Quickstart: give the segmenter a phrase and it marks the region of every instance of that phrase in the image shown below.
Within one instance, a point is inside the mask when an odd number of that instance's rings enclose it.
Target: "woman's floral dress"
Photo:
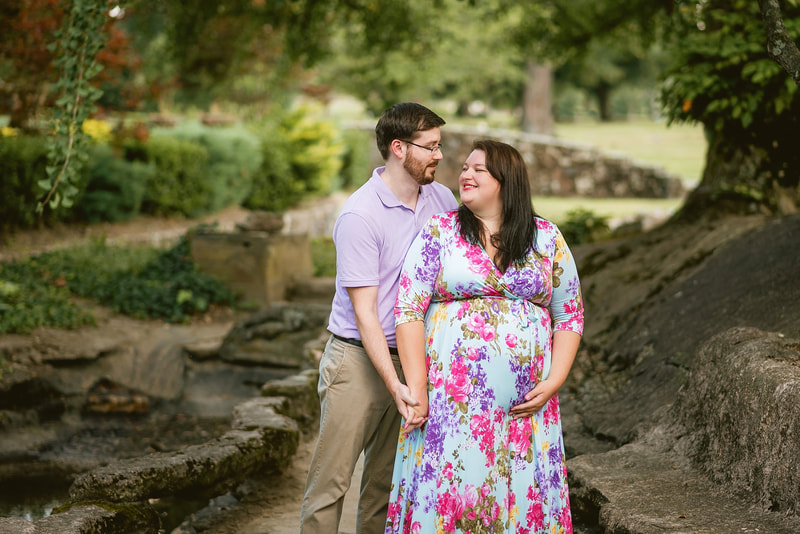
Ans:
[[[472,245],[461,238],[455,211],[433,216],[412,244],[403,267],[395,312],[397,324],[424,319],[428,376],[429,419],[425,426],[406,435],[400,432],[386,533],[572,533],[572,529],[558,397],[553,395],[544,408],[530,418],[512,419],[509,408],[524,401],[524,395],[549,373],[553,330],[583,331],[583,311],[579,280],[575,264],[560,232],[554,224],[537,217],[536,252],[531,249],[524,264],[513,264],[504,274],[498,271],[481,245]]]

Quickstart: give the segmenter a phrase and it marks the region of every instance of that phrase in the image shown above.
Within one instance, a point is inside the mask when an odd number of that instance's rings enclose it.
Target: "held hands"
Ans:
[[[543,380],[536,385],[533,389],[525,395],[525,402],[512,407],[509,413],[516,419],[524,417],[529,417],[543,408],[550,398],[558,392],[558,385],[548,380]]]
[[[403,429],[407,433],[422,426],[428,420],[428,406],[427,391],[423,390],[420,394],[414,395],[411,390],[407,385],[400,383],[393,393],[394,399],[399,412],[405,421]]]

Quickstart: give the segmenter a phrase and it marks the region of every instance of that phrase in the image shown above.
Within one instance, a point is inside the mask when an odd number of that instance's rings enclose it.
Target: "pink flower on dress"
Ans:
[[[466,353],[467,351],[467,358],[472,361],[476,361],[478,359],[479,355],[479,354],[478,350],[474,347],[468,347]]]
[[[540,490],[529,485],[527,498],[531,501],[531,503],[526,514],[527,525],[532,527],[538,531],[544,527],[544,514],[542,508],[542,499]]]
[[[443,527],[445,532],[450,533],[455,532],[455,522],[463,517],[464,509],[464,501],[462,496],[458,494],[456,486],[451,486],[449,491],[439,495],[436,506],[436,510],[443,519]]]
[[[432,366],[429,371],[429,375],[428,375],[430,383],[432,384],[434,388],[439,388],[443,385],[444,381],[444,375],[440,369],[436,366]]]
[[[442,473],[445,478],[451,480],[453,480],[452,479],[454,475],[452,463],[448,462],[447,462],[444,468]]]
[[[468,483],[465,487],[463,497],[464,495],[464,502],[466,508],[473,508],[477,505],[479,498],[479,494],[476,487]]]
[[[510,333],[506,335],[505,340],[506,344],[509,348],[513,348],[516,346],[518,339],[516,335]]]
[[[489,342],[493,341],[496,335],[495,327],[490,324],[486,324],[483,329],[480,333],[482,338],[486,341]]]
[[[411,534],[419,534],[422,532],[421,528],[421,524],[418,520],[412,524],[411,530]]]
[[[467,402],[470,394],[474,388],[469,378],[468,369],[464,364],[462,359],[458,359],[452,364],[450,378],[445,383],[445,391],[452,397],[455,402]]]
[[[491,492],[491,488],[488,484],[484,483],[481,487],[481,492],[480,490],[481,496],[482,498],[486,498]]]
[[[481,314],[477,313],[473,313],[469,318],[467,324],[468,329],[474,332],[479,333],[485,328],[485,319]]]
[[[463,300],[465,301],[462,301],[457,312],[457,318],[462,319],[467,311],[468,311],[470,307],[470,302],[467,300]]]
[[[509,437],[510,445],[518,456],[524,457],[527,453],[530,446],[531,426],[528,417],[520,420],[514,420],[510,423],[509,432]]]

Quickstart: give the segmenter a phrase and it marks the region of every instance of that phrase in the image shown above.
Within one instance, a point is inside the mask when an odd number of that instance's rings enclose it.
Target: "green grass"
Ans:
[[[593,122],[559,123],[556,126],[556,135],[565,140],[591,144],[602,150],[622,152],[636,159],[654,164],[681,178],[688,183],[699,183],[704,164],[707,145],[701,125],[675,124],[667,126],[665,122],[639,121],[607,123]]]
[[[567,221],[567,212],[580,208],[590,211],[597,215],[612,218],[622,218],[639,214],[649,214],[656,213],[671,214],[682,204],[682,199],[650,199],[628,198],[583,198],[534,196],[533,205],[536,212],[545,218],[559,224]]]

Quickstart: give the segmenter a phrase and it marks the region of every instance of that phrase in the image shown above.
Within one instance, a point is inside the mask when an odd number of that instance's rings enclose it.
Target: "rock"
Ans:
[[[680,448],[714,482],[725,488],[746,488],[751,503],[772,511],[791,512],[800,509],[800,384],[800,339],[792,339],[777,333],[769,333],[753,328],[739,327],[719,334],[708,341],[697,354],[687,380],[671,412],[672,418],[678,422],[682,436]]]
[[[150,410],[150,402],[147,396],[105,378],[98,381],[90,390],[83,408],[83,412],[89,414],[147,414]]]
[[[199,445],[190,446],[173,453],[155,453],[141,457],[118,461],[79,476],[68,491],[72,502],[89,501],[131,502],[145,499],[172,496],[214,488],[232,487],[257,471],[261,473],[280,470],[288,458],[295,453],[299,440],[299,432],[295,421],[276,413],[272,407],[267,405],[257,419],[247,417],[248,413],[241,414],[235,423],[235,428],[220,437]],[[236,428],[249,428],[252,430],[240,430]]]
[[[254,211],[250,213],[245,221],[236,224],[236,228],[244,232],[248,232],[255,231],[260,232],[275,233],[280,231],[284,226],[284,222],[282,214],[276,212],[260,211]]]
[[[319,337],[324,330],[330,311],[329,305],[307,304],[276,304],[263,308],[236,323],[224,340],[219,351],[220,357],[223,361],[245,365],[262,365],[302,369],[316,366],[316,362],[311,359],[312,355],[305,348],[306,343]]]
[[[570,499],[574,519],[578,524],[598,525],[607,533],[646,534],[687,534],[691,533],[724,534],[743,532],[768,532],[772,534],[795,534],[800,531],[800,518],[784,514],[761,511],[745,498],[735,499],[723,492],[699,472],[690,468],[683,457],[664,449],[659,438],[655,442],[639,441],[605,453],[580,456],[567,461],[570,484]]]

